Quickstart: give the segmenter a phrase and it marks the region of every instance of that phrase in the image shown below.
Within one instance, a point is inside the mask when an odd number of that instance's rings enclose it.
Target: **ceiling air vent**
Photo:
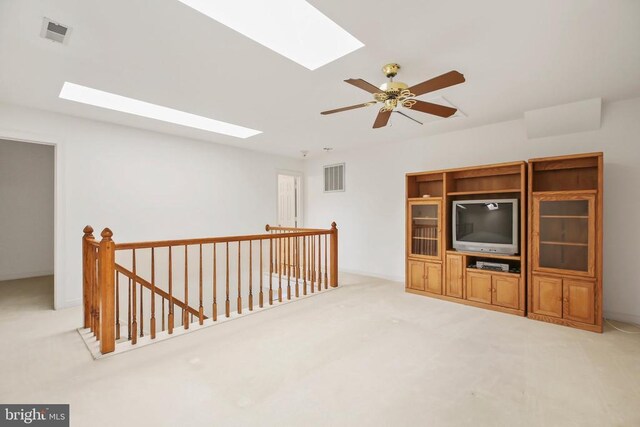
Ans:
[[[345,191],[345,163],[329,165],[324,166],[324,192],[332,192]]]
[[[55,22],[50,19],[45,17],[43,19],[43,23],[41,31],[41,37],[53,41],[64,44],[66,44],[71,30],[70,28],[59,23]]]

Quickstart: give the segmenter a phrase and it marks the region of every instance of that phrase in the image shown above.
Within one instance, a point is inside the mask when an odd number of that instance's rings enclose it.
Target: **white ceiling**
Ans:
[[[364,0],[310,0],[312,4],[363,42],[365,47],[313,72],[269,50],[175,0],[27,0],[0,0],[0,102],[20,105],[269,152],[298,156],[301,149],[317,154],[327,145],[338,149],[434,134],[522,117],[523,111],[596,97],[607,102],[640,96],[640,0],[472,0],[462,1],[408,0],[395,2]],[[397,79],[411,85],[454,69],[463,73],[468,82],[437,92],[468,115],[461,118],[429,120],[422,127],[398,115],[387,128],[372,129],[376,106],[322,117],[318,112],[370,100],[369,94],[341,81],[347,78],[363,78],[377,86],[385,80],[379,68],[387,62],[397,62],[403,67]],[[57,98],[64,80],[260,130],[265,133],[242,140],[91,107]],[[73,28],[69,45],[62,45],[39,38],[43,15]],[[420,113],[410,112],[417,120],[427,119]]]

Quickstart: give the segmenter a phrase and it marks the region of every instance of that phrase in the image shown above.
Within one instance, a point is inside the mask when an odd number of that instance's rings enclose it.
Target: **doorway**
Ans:
[[[284,227],[293,227],[298,228],[303,226],[302,221],[302,176],[300,173],[286,172],[279,172],[277,176],[277,225]]]
[[[5,296],[14,296],[32,308],[49,309],[54,308],[54,217],[55,183],[55,146],[4,139],[0,139],[0,292]]]

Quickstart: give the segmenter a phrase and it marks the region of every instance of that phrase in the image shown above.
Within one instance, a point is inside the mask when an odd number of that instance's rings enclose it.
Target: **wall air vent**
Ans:
[[[345,166],[344,162],[339,164],[329,165],[324,166],[324,192],[334,192],[345,191]]]
[[[43,18],[43,22],[41,30],[41,37],[58,43],[67,44],[71,29],[67,26],[61,24],[50,19],[45,17]]]

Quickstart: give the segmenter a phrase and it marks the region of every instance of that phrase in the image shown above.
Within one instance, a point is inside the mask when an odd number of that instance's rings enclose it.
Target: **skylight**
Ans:
[[[307,2],[303,0],[228,0],[224,1],[204,0],[177,0],[188,6],[301,65],[309,69],[314,70],[364,46],[365,45]]]
[[[256,130],[193,114],[154,104],[71,83],[65,82],[58,97],[65,99],[117,111],[189,127],[240,138],[247,138],[263,132]]]

